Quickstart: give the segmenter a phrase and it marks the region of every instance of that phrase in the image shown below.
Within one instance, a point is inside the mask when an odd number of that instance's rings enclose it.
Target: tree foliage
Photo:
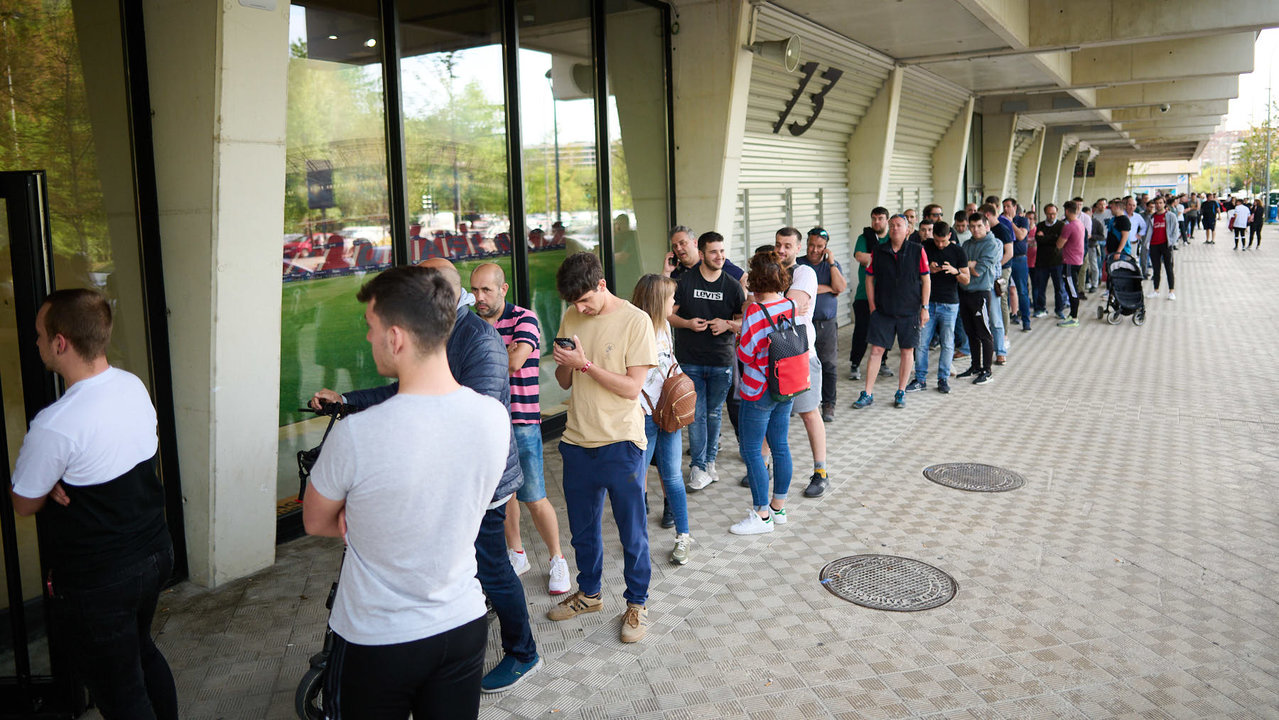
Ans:
[[[1279,187],[1279,168],[1271,160],[1274,154],[1279,154],[1279,128],[1261,125],[1250,127],[1241,140],[1240,152],[1231,169],[1239,181],[1239,188],[1251,193],[1263,193],[1266,189],[1266,181],[1267,167],[1269,163],[1271,187]],[[1275,116],[1279,118],[1279,106],[1275,111]]]

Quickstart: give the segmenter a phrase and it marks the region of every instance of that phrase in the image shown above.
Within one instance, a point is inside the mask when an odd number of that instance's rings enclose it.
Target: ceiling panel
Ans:
[[[894,58],[904,58],[958,52],[1005,49],[1008,45],[954,0],[899,0],[893,2],[854,0],[782,0],[776,4]]]

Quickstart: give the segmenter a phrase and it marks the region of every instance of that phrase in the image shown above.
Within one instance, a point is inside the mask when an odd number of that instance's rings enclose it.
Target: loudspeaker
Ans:
[[[750,50],[761,58],[784,66],[787,72],[794,72],[799,65],[800,59],[800,39],[798,35],[792,35],[788,38],[774,41],[758,42],[747,47]]]

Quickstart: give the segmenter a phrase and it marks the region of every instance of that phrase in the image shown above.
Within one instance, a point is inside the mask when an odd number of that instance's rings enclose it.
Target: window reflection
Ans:
[[[531,303],[540,320],[543,338],[554,338],[565,306],[556,291],[555,272],[568,254],[581,251],[598,252],[600,233],[593,70],[588,3],[580,0],[536,3],[521,11],[519,62],[523,167]],[[550,359],[552,343],[543,342],[540,386],[542,415],[549,416],[565,411],[567,396],[554,379],[555,363]]]
[[[285,221],[282,242],[282,282],[279,485],[280,511],[296,507],[297,484],[296,451],[317,445],[325,423],[300,411],[315,390],[325,387],[344,389],[368,387],[385,382],[377,373],[364,338],[363,309],[354,297],[366,276],[391,265],[380,37],[376,1],[346,2],[344,12],[332,11],[296,1],[290,11],[287,120]]]

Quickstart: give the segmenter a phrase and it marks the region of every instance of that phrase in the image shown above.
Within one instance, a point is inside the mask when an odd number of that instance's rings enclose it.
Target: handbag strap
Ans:
[[[780,330],[779,321],[775,321],[767,309],[763,302],[756,303],[764,314],[770,325],[775,330]],[[794,300],[786,299],[790,304],[794,313],[795,305]],[[794,324],[793,318],[789,321]],[[787,320],[783,316],[782,321]]]

